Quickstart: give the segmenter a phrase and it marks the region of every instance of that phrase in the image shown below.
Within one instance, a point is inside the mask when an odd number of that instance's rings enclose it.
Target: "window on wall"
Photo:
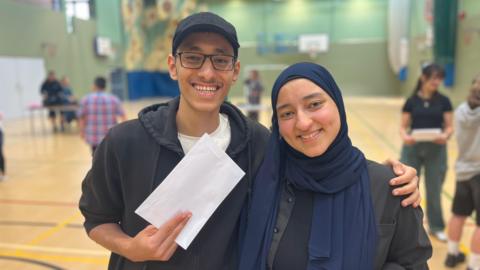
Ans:
[[[65,11],[67,23],[67,32],[71,34],[74,30],[74,18],[82,19],[84,20],[88,20],[95,17],[95,9],[94,0],[65,0]]]
[[[65,11],[67,15],[67,17],[73,17],[81,19],[87,20],[93,17],[94,17],[94,1],[90,0],[65,0]]]

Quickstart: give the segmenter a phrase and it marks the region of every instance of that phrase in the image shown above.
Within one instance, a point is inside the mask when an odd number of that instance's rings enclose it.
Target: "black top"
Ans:
[[[296,189],[287,187],[289,193],[292,192],[295,194],[295,202],[291,201],[294,205],[292,211],[290,219],[281,239],[279,243],[279,247],[275,256],[273,265],[273,269],[278,270],[307,269],[308,259],[308,248],[312,218],[313,204],[313,193],[309,191],[300,191]],[[274,232],[279,233],[279,230],[284,228],[274,228]]]
[[[452,106],[451,102],[449,98],[437,92],[437,93],[432,96],[431,99],[423,99],[417,95],[412,96],[408,98],[402,109],[403,112],[411,113],[411,129],[428,128],[439,128],[443,129],[444,122],[443,115],[446,112],[452,112]]]
[[[61,85],[58,81],[54,80],[55,81],[49,81],[47,80],[42,84],[41,89],[41,95],[45,94],[46,96],[44,101],[44,105],[58,105],[62,103],[61,95],[63,91],[63,89]]]
[[[432,247],[422,224],[423,214],[421,208],[401,207],[400,201],[404,198],[391,195],[392,188],[387,182],[395,176],[389,167],[368,160],[368,168],[370,179],[370,187],[377,225],[377,249],[375,257],[375,270],[396,270],[400,269],[423,270],[428,269],[427,260],[432,256]],[[284,185],[279,204],[279,208],[267,262],[267,269],[272,270],[302,270],[307,269],[308,259],[308,245],[310,237],[312,213],[313,209],[313,193],[309,191],[300,191],[288,185]]]

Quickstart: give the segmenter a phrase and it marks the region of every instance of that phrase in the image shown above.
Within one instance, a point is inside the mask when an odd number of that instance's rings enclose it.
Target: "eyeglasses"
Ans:
[[[228,71],[233,70],[235,59],[235,57],[230,55],[208,55],[199,53],[187,52],[180,52],[175,55],[179,57],[182,67],[192,69],[200,69],[205,62],[206,58],[210,58],[210,60],[214,68],[214,69],[222,71]]]

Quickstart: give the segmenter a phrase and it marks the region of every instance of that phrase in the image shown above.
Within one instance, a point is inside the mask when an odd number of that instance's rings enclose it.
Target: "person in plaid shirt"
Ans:
[[[94,79],[93,93],[90,93],[81,100],[78,115],[81,136],[91,147],[93,153],[111,127],[117,124],[117,119],[120,117],[121,121],[125,121],[126,117],[120,101],[116,96],[105,92],[106,86],[106,79],[103,77],[98,77]]]

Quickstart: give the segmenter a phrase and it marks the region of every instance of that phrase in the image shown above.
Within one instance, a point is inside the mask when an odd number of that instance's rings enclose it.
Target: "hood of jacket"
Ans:
[[[182,155],[184,155],[181,145],[178,139],[178,134],[176,122],[176,115],[179,105],[180,99],[177,97],[165,103],[156,104],[146,107],[139,112],[138,117],[140,122],[147,132],[158,144]],[[233,157],[235,156],[246,148],[251,137],[251,129],[241,111],[229,102],[225,102],[221,105],[220,112],[228,115],[231,129],[231,142],[226,151],[229,155]]]

